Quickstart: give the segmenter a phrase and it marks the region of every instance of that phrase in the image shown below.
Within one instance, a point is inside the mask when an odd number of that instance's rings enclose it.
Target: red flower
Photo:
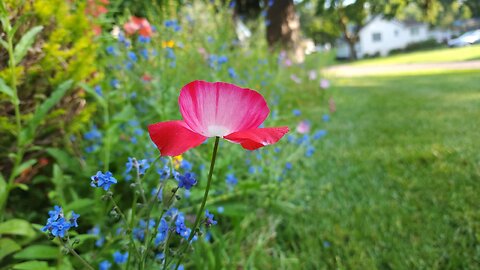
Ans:
[[[133,16],[131,16],[129,21],[124,24],[124,28],[125,32],[129,35],[135,34],[137,31],[141,36],[146,37],[150,37],[152,34],[152,28],[150,24],[147,19]]]
[[[160,151],[162,156],[174,156],[182,154],[188,150],[201,144],[209,137],[221,137],[233,143],[241,144],[244,149],[254,150],[267,145],[274,144],[288,132],[288,127],[264,128],[257,128],[262,124],[269,114],[269,109],[263,96],[253,90],[222,82],[193,81],[182,88],[179,98],[180,111],[184,120],[177,120],[157,123],[147,126],[151,138]]]

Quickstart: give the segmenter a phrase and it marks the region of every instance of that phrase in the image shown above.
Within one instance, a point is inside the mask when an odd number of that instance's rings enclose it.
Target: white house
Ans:
[[[404,48],[409,44],[434,39],[438,42],[442,42],[448,39],[453,35],[452,31],[440,29],[430,29],[428,24],[414,21],[407,21],[389,20],[385,19],[380,16],[375,16],[359,31],[359,40],[356,45],[357,58],[362,58],[366,56],[380,55],[385,57],[391,50]],[[337,45],[337,58],[349,58],[350,54],[349,47],[345,40],[340,40]]]

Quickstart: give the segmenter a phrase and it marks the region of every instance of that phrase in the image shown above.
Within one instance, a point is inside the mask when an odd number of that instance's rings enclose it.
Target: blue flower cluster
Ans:
[[[214,216],[215,215],[211,214],[207,209],[205,215],[206,216],[205,220],[205,224],[208,228],[209,227],[213,225],[216,225],[218,221],[214,220]]]
[[[181,30],[181,26],[179,25],[177,20],[166,20],[164,23],[165,27],[171,29],[176,32],[180,31]]]
[[[190,190],[192,186],[196,185],[197,183],[197,181],[195,177],[195,174],[190,172],[188,172],[183,175],[181,175],[179,174],[176,178],[178,182],[178,187],[181,188],[185,188],[186,190]]]
[[[114,262],[117,264],[123,264],[127,262],[129,254],[128,252],[123,253],[123,255],[120,251],[116,251],[113,255]]]
[[[183,214],[184,213],[178,213],[175,222],[175,230],[177,234],[184,238],[188,240],[188,238],[191,232],[191,228],[186,227],[185,222],[185,218]],[[195,240],[196,235],[195,237],[191,240]]]
[[[102,188],[106,191],[108,191],[108,190],[112,184],[116,184],[117,180],[113,177],[112,173],[108,171],[105,173],[100,172],[102,171],[98,171],[97,174],[92,176],[90,186],[93,187],[97,187]]]
[[[159,228],[154,241],[155,246],[157,246],[164,241],[165,241],[166,238],[168,233],[168,224],[167,222],[163,217],[160,222]]]
[[[48,232],[55,237],[61,237],[63,238],[70,228],[74,227],[78,227],[77,219],[81,216],[73,211],[71,213],[71,217],[67,220],[64,215],[62,207],[56,205],[53,210],[49,211],[49,217],[45,226],[41,230],[44,232]]]
[[[212,69],[216,69],[220,67],[223,63],[224,64],[228,62],[228,57],[226,56],[218,56],[214,54],[212,54],[208,57],[208,61],[209,65]]]
[[[93,125],[90,131],[86,132],[83,137],[84,137],[85,140],[90,142],[92,144],[84,148],[86,153],[91,153],[98,149],[99,149],[102,139],[102,135],[100,131],[98,129],[96,125]]]

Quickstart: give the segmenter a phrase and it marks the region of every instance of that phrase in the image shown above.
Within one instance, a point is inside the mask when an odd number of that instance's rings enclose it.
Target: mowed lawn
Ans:
[[[295,244],[308,269],[480,269],[480,76],[477,71],[452,74],[356,78],[344,78],[333,81],[333,88],[326,91],[336,99],[337,111],[326,126],[328,133],[321,150],[315,156],[318,166],[305,169],[311,176],[304,184],[310,206],[294,221],[303,223],[294,234],[293,239],[303,239]],[[309,90],[291,95],[292,105],[304,108],[312,108],[309,115],[314,123],[321,123],[321,109]]]
[[[457,61],[480,60],[480,45],[471,46],[459,48],[444,48],[425,51],[421,51],[401,54],[380,58],[360,60],[351,64],[354,66],[360,66],[383,65],[400,64],[423,63],[453,62]]]

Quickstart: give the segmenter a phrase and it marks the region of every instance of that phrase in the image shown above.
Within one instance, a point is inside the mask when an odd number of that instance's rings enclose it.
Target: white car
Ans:
[[[480,29],[476,30],[475,30],[467,32],[456,38],[448,41],[448,46],[451,47],[461,47],[470,45],[475,44],[480,44]]]

